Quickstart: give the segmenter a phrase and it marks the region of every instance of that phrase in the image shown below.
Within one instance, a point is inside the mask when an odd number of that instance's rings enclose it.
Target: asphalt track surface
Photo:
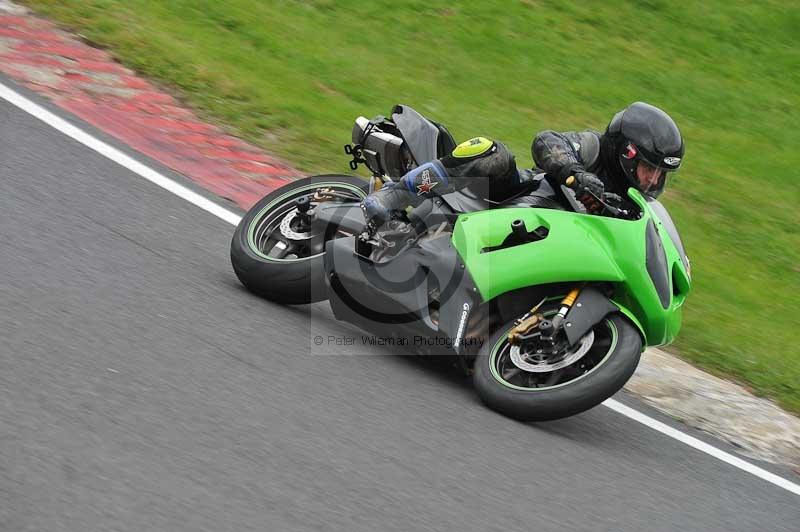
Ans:
[[[311,336],[340,336],[347,327],[335,322],[322,304],[310,309],[278,306],[249,295],[236,281],[227,258],[232,226],[148,182],[0,100],[0,530],[210,530],[307,530],[390,531],[440,530],[799,531],[800,501],[797,496],[697,451],[601,406],[571,419],[539,424],[514,423],[482,407],[467,381],[445,367],[420,357],[396,356],[388,349],[361,345],[312,347]],[[616,398],[685,431],[621,393]],[[731,452],[725,444],[690,431],[693,435]],[[187,182],[146,159],[141,159],[174,179]],[[788,471],[759,464],[790,479]]]

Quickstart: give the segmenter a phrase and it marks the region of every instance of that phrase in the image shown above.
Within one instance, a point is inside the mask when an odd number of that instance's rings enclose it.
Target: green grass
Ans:
[[[25,0],[27,4],[109,49],[123,62],[171,87],[198,112],[310,172],[346,171],[346,157],[341,153],[355,116],[386,114],[394,103],[406,103],[448,126],[459,141],[479,134],[504,140],[516,153],[519,166],[530,166],[530,140],[539,129],[603,128],[615,111],[638,99],[666,108],[682,128],[688,145],[685,165],[665,199],[683,233],[693,263],[696,288],[686,307],[684,331],[676,345],[681,355],[715,372],[746,382],[760,394],[778,399],[787,408],[800,413],[800,349],[798,345],[798,307],[795,294],[800,293],[800,182],[797,170],[800,166],[800,4],[774,1],[759,2],[636,0],[603,4],[539,0],[507,2],[475,1],[225,0]]]

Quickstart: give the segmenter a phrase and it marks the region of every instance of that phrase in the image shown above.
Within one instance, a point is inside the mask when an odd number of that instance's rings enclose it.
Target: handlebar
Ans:
[[[630,215],[629,211],[612,205],[608,202],[613,201],[620,204],[624,201],[619,195],[611,193],[604,193],[602,198],[599,197],[590,190],[584,189],[582,196],[587,195],[591,198],[604,209],[597,215],[605,211],[615,217],[625,218]],[[575,211],[581,213],[589,213],[589,209],[577,196],[577,192],[575,188],[577,181],[574,176],[570,176],[565,181],[566,185],[561,186],[563,193]]]

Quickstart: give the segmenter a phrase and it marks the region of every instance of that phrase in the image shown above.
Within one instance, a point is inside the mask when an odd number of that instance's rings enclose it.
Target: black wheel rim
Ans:
[[[617,329],[613,322],[606,319],[596,325],[592,330],[594,337],[592,344],[587,353],[575,362],[565,367],[551,372],[535,373],[523,370],[514,363],[511,356],[512,345],[508,343],[507,334],[503,334],[493,347],[489,357],[489,362],[492,375],[499,382],[505,386],[516,390],[531,391],[544,391],[572,384],[594,372],[606,362],[616,347],[618,334]]]
[[[337,237],[338,227],[314,228],[305,223],[302,214],[297,210],[296,201],[302,197],[311,198],[317,189],[326,188],[352,197],[354,202],[366,197],[366,193],[356,185],[340,182],[319,182],[291,190],[268,203],[253,218],[248,228],[247,238],[248,244],[252,251],[264,259],[272,261],[289,262],[305,261],[321,255],[324,251],[325,241]],[[317,203],[312,201],[312,208]]]

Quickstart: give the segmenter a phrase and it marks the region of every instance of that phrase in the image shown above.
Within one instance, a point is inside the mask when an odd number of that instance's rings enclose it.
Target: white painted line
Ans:
[[[601,404],[621,414],[698,450],[760,478],[795,494],[800,496],[800,486],[750,463],[680,431],[639,412],[613,399],[609,399]]]
[[[182,185],[166,177],[129,156],[119,150],[76,127],[49,111],[0,83],[0,97],[17,107],[91,149],[157,185],[171,192],[210,213],[234,225],[238,225],[240,216],[220,206]]]
[[[233,225],[238,225],[240,217],[153,170],[116,149],[72,125],[28,99],[0,83],[0,97],[93,150],[137,174]],[[649,427],[709,455],[800,496],[800,486],[677,430],[637,411],[613,399],[608,399],[603,404],[607,407],[631,419]]]

